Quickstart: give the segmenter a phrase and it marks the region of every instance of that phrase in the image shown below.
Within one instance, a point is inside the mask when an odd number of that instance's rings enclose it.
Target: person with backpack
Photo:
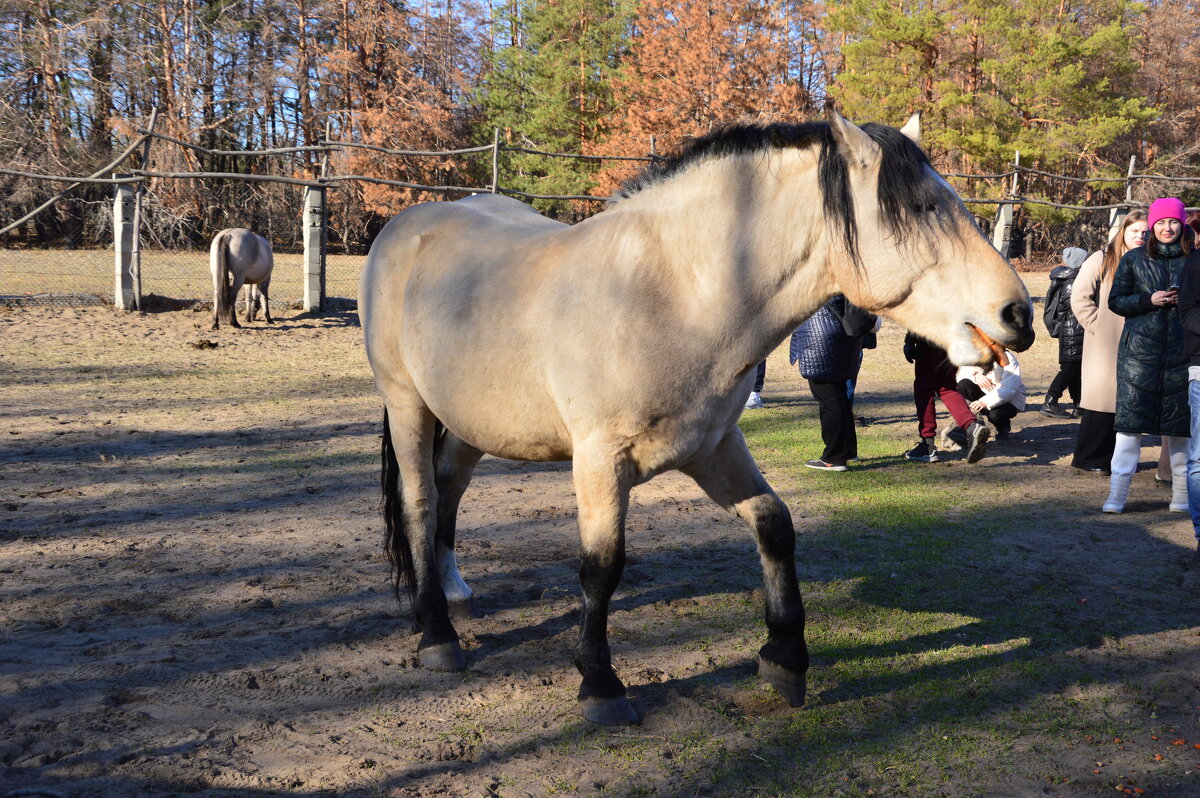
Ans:
[[[1082,265],[1089,256],[1082,248],[1068,247],[1062,251],[1062,264],[1050,273],[1050,283],[1045,302],[1043,320],[1049,334],[1059,342],[1059,370],[1048,388],[1040,412],[1049,416],[1061,418],[1078,418],[1081,394],[1084,329],[1072,311],[1071,298],[1074,282]],[[1060,405],[1060,400],[1065,392],[1069,393],[1074,408],[1068,410]]]

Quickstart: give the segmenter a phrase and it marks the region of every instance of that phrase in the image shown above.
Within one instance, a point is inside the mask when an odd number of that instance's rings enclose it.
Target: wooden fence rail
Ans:
[[[114,210],[116,262],[115,304],[122,309],[141,308],[140,275],[141,199],[149,180],[214,179],[294,185],[305,188],[303,228],[305,284],[304,309],[317,310],[323,308],[327,190],[348,183],[369,183],[443,194],[499,193],[527,199],[585,202],[606,202],[606,196],[535,194],[501,186],[500,154],[505,152],[590,161],[652,162],[662,160],[656,153],[653,136],[647,156],[603,156],[553,152],[502,144],[497,129],[491,145],[445,150],[403,150],[347,141],[325,139],[315,145],[258,150],[221,150],[208,148],[154,131],[157,109],[147,129],[137,129],[137,137],[109,164],[86,177],[43,174],[0,168],[0,175],[69,184],[66,188],[20,218],[0,229],[0,235],[10,232],[54,205],[72,190],[83,184],[112,184],[116,191]],[[963,197],[964,204],[996,206],[992,243],[1007,257],[1015,208],[1029,204],[1075,211],[1108,211],[1110,231],[1115,230],[1128,210],[1147,207],[1131,198],[1137,180],[1200,185],[1200,178],[1134,173],[1134,158],[1125,177],[1085,178],[1055,174],[1021,165],[1018,152],[1011,170],[994,174],[943,173],[944,177],[966,180],[1012,180],[1002,197]],[[349,149],[361,149],[399,157],[429,157],[444,158],[491,154],[491,178],[489,186],[430,185],[357,174],[332,176],[326,174],[329,155]],[[313,152],[322,155],[319,173],[310,178],[238,172],[180,171],[148,171],[150,144],[156,140],[215,157],[266,157]],[[1022,175],[1078,185],[1106,184],[1125,188],[1123,201],[1096,205],[1068,204],[1028,196],[1019,190]],[[117,173],[118,168],[140,148],[141,168]],[[126,209],[129,203],[136,204],[132,214]]]

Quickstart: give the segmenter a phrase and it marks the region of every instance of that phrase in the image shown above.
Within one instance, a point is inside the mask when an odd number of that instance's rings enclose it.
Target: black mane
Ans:
[[[826,122],[805,123],[735,124],[721,127],[706,135],[687,142],[674,154],[652,164],[623,184],[614,197],[617,202],[668,179],[702,160],[763,152],[770,149],[819,147],[818,178],[824,212],[829,221],[840,229],[845,247],[858,263],[857,228],[849,187],[846,161],[838,151],[830,125]],[[860,128],[882,149],[877,198],[887,230],[897,242],[905,240],[917,225],[927,226],[936,222],[945,228],[951,214],[940,213],[949,198],[940,182],[929,179],[925,169],[931,165],[924,152],[896,128],[868,122]]]

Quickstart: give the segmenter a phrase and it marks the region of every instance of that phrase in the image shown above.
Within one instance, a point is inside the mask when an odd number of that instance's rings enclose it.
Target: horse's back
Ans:
[[[225,246],[227,254],[229,268],[242,276],[247,283],[253,284],[262,282],[269,279],[273,268],[273,251],[270,242],[264,237],[247,228],[228,228],[221,231],[214,236],[211,247],[214,257],[212,261],[214,271],[216,267],[215,253],[218,247]]]
[[[545,350],[529,357],[530,346],[539,347],[547,332],[544,323],[532,321],[530,311],[542,284],[539,253],[546,241],[569,226],[543,217],[524,204],[498,195],[480,195],[451,203],[428,203],[407,209],[392,220],[377,237],[367,257],[360,286],[359,309],[368,356],[386,403],[419,397],[445,425],[474,446],[497,455],[530,460],[565,459],[570,454],[565,431],[546,382]]]

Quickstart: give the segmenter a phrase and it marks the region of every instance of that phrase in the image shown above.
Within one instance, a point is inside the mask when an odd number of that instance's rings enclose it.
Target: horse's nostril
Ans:
[[[1000,318],[1004,325],[1015,334],[1008,346],[1016,351],[1024,351],[1032,345],[1035,335],[1032,323],[1032,307],[1027,303],[1014,301],[1003,307],[1000,312]]]
[[[1031,327],[1031,315],[1027,303],[1022,303],[1014,301],[1005,306],[1001,311],[1000,316],[1003,323],[1011,329],[1018,332],[1022,332]]]

